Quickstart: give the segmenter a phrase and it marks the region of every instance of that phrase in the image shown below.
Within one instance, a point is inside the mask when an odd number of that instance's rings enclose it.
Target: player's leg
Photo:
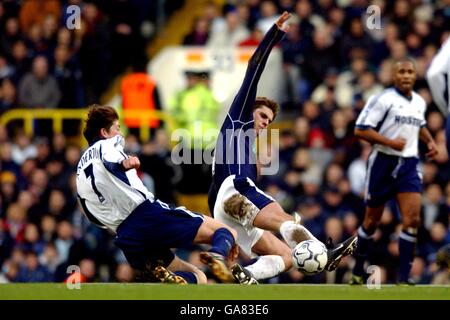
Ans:
[[[311,240],[320,241],[313,236],[311,232],[298,222],[296,222],[292,216],[285,213],[279,204],[275,202],[272,202],[261,210],[257,215],[254,221],[254,225],[267,230],[278,231],[282,236],[288,245],[293,248],[299,243],[306,240]],[[330,243],[331,247],[328,248],[328,260],[325,269],[328,271],[332,271],[337,268],[342,258],[353,253],[355,249],[357,240],[357,236],[353,236],[334,246]]]
[[[289,214],[287,214],[277,202],[272,202],[261,209],[255,218],[253,224],[255,226],[262,229],[280,233],[288,245],[293,248],[300,242],[306,240],[314,240],[318,241],[309,230],[308,230],[302,225],[296,222],[293,216]]]
[[[136,244],[127,243],[124,241],[116,241],[116,245],[121,248],[128,262],[135,271],[136,277],[135,281],[142,282],[157,282],[177,284],[197,283],[197,278],[193,273],[189,275],[187,272],[181,274],[177,274],[169,270],[169,266],[173,265],[177,266],[174,262],[176,258],[172,251],[168,248],[159,247],[154,243],[150,247],[146,247],[145,244]]]
[[[353,280],[354,284],[362,284],[363,275],[365,274],[364,269],[364,264],[367,257],[369,248],[372,242],[373,236],[381,218],[384,208],[384,204],[374,207],[366,206],[365,212],[365,216],[364,220],[362,224],[358,230],[358,238],[355,253],[355,265],[353,269]]]
[[[207,252],[202,252],[200,256],[202,262],[206,264],[210,267],[213,274],[221,281],[227,283],[233,283],[234,279],[226,264],[226,261],[235,244],[237,237],[236,231],[220,222],[207,216],[204,216],[204,221],[200,226],[193,242],[198,244],[201,243],[211,244],[211,249]]]
[[[397,199],[402,217],[402,230],[399,239],[399,245],[400,259],[398,281],[400,283],[408,283],[409,279],[409,275],[414,257],[415,249],[417,241],[417,233],[420,222],[421,194],[416,192],[403,192],[397,194]]]
[[[174,272],[174,274],[183,278],[189,283],[206,284],[207,282],[207,278],[205,274],[199,269],[195,266],[183,260],[176,256],[175,256],[171,263],[168,265],[167,269]]]
[[[266,230],[280,233],[288,245],[293,248],[299,243],[305,240],[311,240],[318,241],[310,232],[290,215],[286,213],[276,201],[255,186],[253,182],[247,178],[237,178],[233,180],[233,186],[237,192],[224,201],[223,210],[229,215],[241,223],[246,229],[255,227]],[[328,250],[328,261],[326,266],[326,270],[331,271],[337,268],[341,258],[352,253],[356,245],[356,237],[352,237]]]
[[[365,200],[366,204],[364,221],[358,230],[358,238],[354,256],[356,261],[353,271],[353,275],[351,283],[356,284],[362,284],[365,273],[364,266],[373,237],[382,215],[385,203],[396,194],[395,188],[397,181],[393,174],[400,169],[399,164],[401,163],[397,157],[389,156],[380,152],[375,151],[370,154],[368,161],[368,171],[366,177],[365,184],[366,188],[365,193]]]
[[[293,216],[286,213],[278,203],[271,197],[258,188],[252,180],[246,177],[238,177],[233,180],[233,187],[239,193],[227,200],[230,204],[229,214],[238,218],[243,224],[274,232],[279,232],[288,245],[293,248],[301,241],[310,239],[317,240],[305,227],[296,222]]]
[[[255,254],[252,250],[253,246],[259,241],[265,231],[250,225],[244,225],[241,221],[230,215],[223,210],[216,208],[215,213],[215,219],[229,226],[237,232],[237,243],[239,247],[239,253],[249,259],[254,258]],[[254,284],[258,284],[257,280],[245,269],[238,264],[235,264],[231,269],[233,275],[238,283],[247,285]],[[228,201],[226,206],[228,209]]]
[[[269,231],[264,231],[262,235],[252,248],[252,251],[260,256],[256,262],[241,269],[238,267],[232,267],[233,274],[239,282],[247,284],[250,277],[259,280],[271,278],[281,273],[290,269],[292,265],[291,250],[286,244]]]

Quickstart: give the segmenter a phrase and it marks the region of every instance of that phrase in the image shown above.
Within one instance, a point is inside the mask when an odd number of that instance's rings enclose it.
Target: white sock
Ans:
[[[286,221],[281,225],[280,229],[280,233],[285,241],[291,248],[295,248],[297,244],[305,240],[314,240],[319,241],[312,234],[312,233],[307,230],[304,226],[294,222],[295,221]]]
[[[256,262],[244,268],[251,273],[255,279],[259,280],[264,279],[271,278],[279,274],[285,270],[285,264],[281,256],[275,255],[267,255],[263,256],[260,256]]]

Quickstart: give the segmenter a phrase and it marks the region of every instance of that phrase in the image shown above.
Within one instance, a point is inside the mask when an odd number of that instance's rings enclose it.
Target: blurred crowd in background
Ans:
[[[433,103],[424,75],[431,60],[450,30],[450,1],[412,0],[383,1],[349,0],[228,0],[221,8],[212,2],[204,6],[204,14],[196,18],[191,32],[184,37],[183,45],[255,46],[283,10],[294,12],[289,32],[279,46],[283,53],[283,66],[286,77],[286,96],[279,119],[291,124],[280,129],[279,154],[280,169],[277,175],[261,177],[260,186],[289,212],[300,212],[306,227],[321,240],[338,242],[355,233],[364,215],[363,197],[366,163],[371,147],[353,137],[354,122],[368,97],[391,85],[390,70],[392,61],[407,56],[415,58],[418,78],[415,89],[426,100],[428,127],[439,147],[440,154],[434,162],[421,159],[424,188],[422,211],[422,224],[411,276],[419,283],[439,283],[439,269],[435,262],[437,250],[450,242],[449,222],[450,210],[450,165],[445,145],[444,118]],[[14,108],[80,108],[99,100],[114,78],[132,64],[146,64],[145,50],[157,18],[151,1],[115,0],[22,1],[6,0],[0,3],[0,114]],[[79,265],[84,281],[133,281],[133,273],[120,250],[113,245],[114,235],[89,223],[78,206],[76,196],[76,167],[83,148],[72,142],[66,134],[27,137],[19,124],[0,128],[0,282],[18,282],[65,281],[68,276],[67,266]],[[131,133],[126,139],[126,151],[139,156],[141,163],[140,174],[146,186],[162,201],[176,205],[176,194],[183,180],[183,169],[171,163],[171,145],[167,131],[162,127],[155,130],[151,140],[142,142]],[[389,202],[383,214],[381,225],[376,234],[370,264],[380,266],[383,283],[394,283],[398,261],[399,212],[395,202]],[[348,256],[335,272],[307,277],[294,269],[266,282],[272,283],[347,283],[353,260]],[[65,27],[65,8],[73,3],[82,7],[82,29],[71,31]],[[366,7],[376,3],[381,13],[380,28],[368,29]],[[199,259],[199,246],[178,250],[177,254],[205,270]],[[166,1],[165,11],[168,16],[183,5],[183,1]]]

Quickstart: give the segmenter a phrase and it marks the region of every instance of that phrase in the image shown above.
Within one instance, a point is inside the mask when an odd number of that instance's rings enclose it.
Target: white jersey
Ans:
[[[434,101],[444,115],[450,114],[450,36],[444,43],[436,55],[433,59],[427,72],[426,76]]]
[[[379,94],[371,97],[367,102],[357,119],[356,123],[356,127],[361,129],[372,128],[385,137],[390,139],[399,138],[403,138],[407,141],[403,151],[398,151],[384,145],[375,144],[373,148],[387,154],[404,157],[418,157],[418,150],[419,132],[421,128],[426,125],[425,114],[426,108],[426,104],[424,100],[419,94],[412,92],[412,99],[406,97],[394,88],[384,90]]]
[[[139,205],[147,199],[153,202],[154,196],[147,189],[139,178],[135,169],[125,171],[120,163],[128,157],[123,151],[124,139],[119,135],[112,138],[98,141],[86,150],[79,161],[77,168],[77,190],[80,201],[84,211],[88,218],[93,222],[101,226],[109,228],[115,232],[120,223]]]

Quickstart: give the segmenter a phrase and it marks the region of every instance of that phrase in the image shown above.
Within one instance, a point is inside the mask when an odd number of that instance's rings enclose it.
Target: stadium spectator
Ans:
[[[231,10],[226,13],[225,18],[226,24],[222,29],[218,30],[212,29],[208,40],[207,45],[211,47],[221,47],[236,46],[242,41],[248,38],[250,33],[246,27],[240,20],[239,16],[236,10]]]
[[[205,45],[207,42],[209,35],[210,31],[210,27],[208,19],[205,17],[198,17],[194,20],[194,24],[191,32],[184,37],[183,41],[183,45],[190,45],[194,46],[201,45]]]
[[[53,74],[58,84],[59,89],[61,93],[61,98],[58,105],[59,108],[78,108],[84,105],[84,98],[81,80],[81,71],[78,66],[73,60],[71,62],[71,55],[68,47],[63,45],[58,45],[54,51],[54,69]]]
[[[196,163],[197,159],[203,159],[203,153],[210,153],[219,129],[218,118],[220,110],[220,106],[213,94],[209,86],[210,76],[208,71],[185,71],[187,84],[186,88],[177,93],[172,99],[169,107],[169,111],[177,123],[177,128],[184,129],[188,136],[183,138],[180,144],[183,147],[179,155],[184,159],[190,160],[181,164],[183,175],[178,184],[178,189],[181,193],[190,194],[207,193],[210,182],[210,165],[203,163]],[[195,186],[191,185],[194,178],[196,182]]]
[[[33,25],[38,24],[42,24],[47,16],[53,16],[58,21],[60,17],[61,13],[61,7],[59,1],[55,0],[31,0],[25,2],[21,7],[19,16],[20,20],[20,25],[24,32],[27,32]]]
[[[134,272],[130,265],[127,263],[122,263],[117,266],[116,274],[115,272],[115,277],[118,282],[132,282],[134,279]]]
[[[16,88],[11,80],[7,79],[3,79],[5,80],[1,81],[0,88],[0,115],[4,112],[14,108],[17,106],[17,101]]]
[[[49,282],[53,280],[53,279],[47,268],[39,263],[37,255],[34,251],[28,251],[25,255],[25,263],[20,268],[15,282]]]
[[[26,251],[34,251],[39,257],[44,251],[44,247],[45,243],[44,242],[40,237],[40,235],[38,229],[36,225],[32,223],[28,223],[25,227],[24,234],[24,242],[22,246],[22,248]]]
[[[50,273],[50,274],[54,275],[58,266],[60,263],[60,259],[57,252],[56,248],[53,242],[48,242],[50,243],[46,243],[44,247],[43,252],[39,257],[39,261],[41,265],[45,266]]]
[[[99,9],[95,3],[87,3],[83,6],[82,17],[82,39],[79,54],[81,70],[83,75],[83,83],[85,90],[86,102],[89,103],[99,100],[100,96],[106,88],[109,82],[108,78],[110,74],[109,70],[111,56],[110,55],[110,35],[108,31],[108,27],[102,12]]]
[[[49,72],[48,60],[43,56],[38,56],[33,61],[32,72],[24,76],[19,85],[19,104],[25,108],[50,108],[52,109],[57,107],[61,97],[61,93],[55,79]]]
[[[265,1],[261,1],[260,6],[261,17],[260,18],[257,22],[256,24],[256,28],[262,31],[263,36],[264,35],[278,19],[278,10],[274,2],[270,0],[263,0]]]
[[[65,281],[67,283],[86,283],[93,282],[97,279],[95,279],[96,273],[96,268],[95,263],[93,260],[89,259],[84,259],[80,261],[79,268],[80,271],[76,271],[69,275]]]
[[[31,143],[30,137],[26,135],[23,131],[19,131],[16,135],[14,139],[15,142],[12,147],[12,159],[17,165],[22,165],[24,161],[28,158],[35,158],[37,155],[37,151],[36,146]]]

